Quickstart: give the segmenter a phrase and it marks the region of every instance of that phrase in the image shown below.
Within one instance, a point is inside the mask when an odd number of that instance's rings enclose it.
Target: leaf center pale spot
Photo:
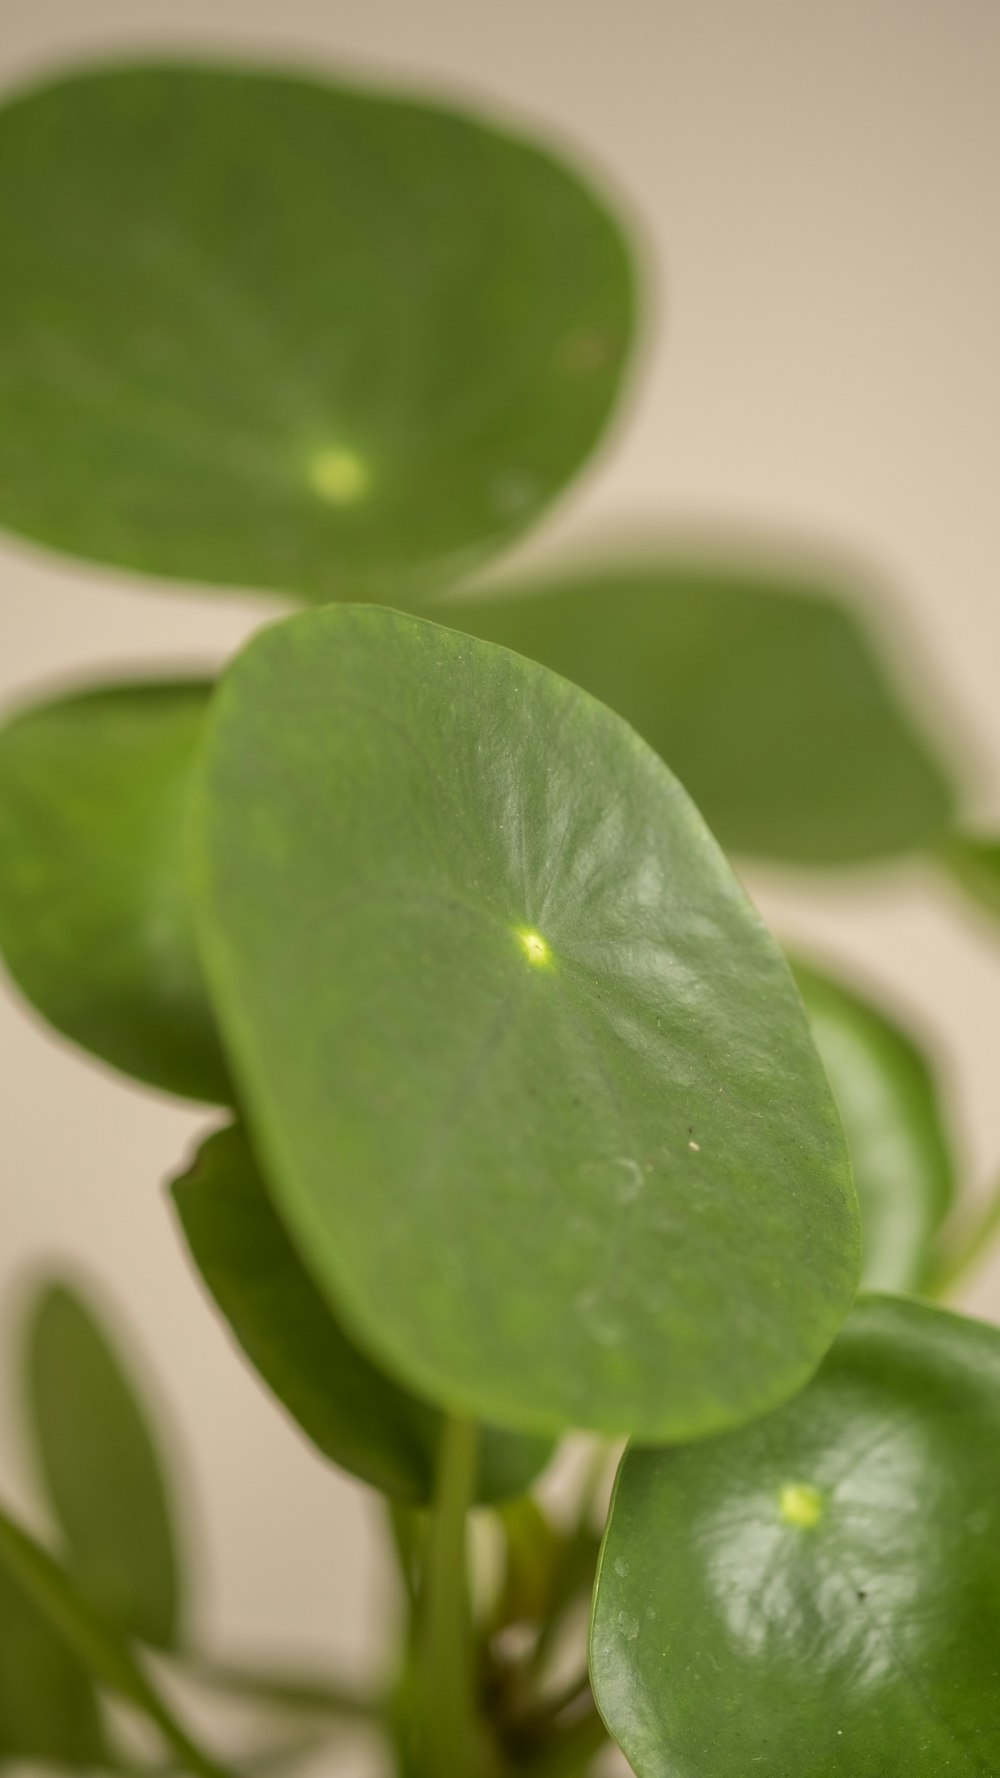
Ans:
[[[354,452],[341,447],[328,447],[317,452],[310,461],[308,472],[311,487],[323,499],[331,504],[344,506],[355,504],[368,493],[371,479],[368,466],[361,457]]]
[[[527,928],[522,928],[517,931],[518,942],[527,960],[535,967],[547,967],[551,961],[551,953],[549,945],[537,931]]]
[[[823,1516],[824,1505],[822,1496],[816,1488],[808,1484],[790,1483],[781,1488],[779,1499],[779,1514],[785,1523],[805,1529],[814,1527]]]

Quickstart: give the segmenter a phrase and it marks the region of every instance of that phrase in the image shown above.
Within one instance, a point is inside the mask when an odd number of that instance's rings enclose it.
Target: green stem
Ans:
[[[477,1452],[476,1424],[460,1419],[447,1419],[442,1431],[434,1498],[427,1533],[419,1605],[416,1656],[420,1737],[427,1778],[471,1778],[477,1763],[477,1725],[474,1694],[473,1652],[466,1544],[468,1511],[473,1503]]]
[[[554,1640],[567,1608],[575,1596],[579,1571],[593,1535],[592,1520],[596,1501],[609,1464],[610,1445],[601,1439],[591,1454],[581,1482],[574,1525],[564,1551],[548,1617],[541,1626],[529,1664],[530,1671],[536,1676],[543,1671]]]
[[[225,1663],[191,1651],[185,1651],[175,1659],[195,1683],[236,1696],[244,1696],[277,1708],[358,1720],[378,1720],[384,1713],[384,1701],[376,1696],[360,1694],[348,1687],[319,1677],[276,1674],[272,1672]]]
[[[416,1606],[418,1590],[419,1555],[422,1535],[420,1516],[415,1509],[404,1506],[390,1499],[386,1505],[392,1544],[396,1559],[398,1573],[406,1601],[411,1612]]]
[[[522,1763],[520,1770],[524,1778],[576,1778],[588,1768],[591,1762],[608,1744],[607,1730],[595,1707],[591,1706],[584,1715],[569,1727],[558,1732],[538,1754]]]
[[[1000,1236],[1000,1183],[993,1190],[985,1204],[945,1251],[931,1272],[927,1285],[927,1294],[940,1300],[952,1294],[985,1255],[987,1251]]]
[[[196,1778],[231,1778],[229,1771],[203,1752],[180,1724],[164,1701],[147,1682],[144,1688],[145,1698],[134,1700],[159,1730],[164,1740],[175,1753],[182,1766]]]

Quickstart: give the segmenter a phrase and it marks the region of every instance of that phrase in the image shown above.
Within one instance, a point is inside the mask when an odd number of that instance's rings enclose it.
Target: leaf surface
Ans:
[[[66,1559],[77,1583],[99,1614],[125,1633],[162,1648],[173,1646],[178,1636],[181,1586],[172,1510],[159,1452],[133,1380],[94,1310],[74,1288],[55,1280],[39,1292],[30,1314],[28,1347],[28,1408],[43,1481],[66,1545]]]
[[[838,1778],[986,1778],[1000,1769],[997,1666],[1000,1643],[1000,1330],[904,1299],[862,1298],[813,1382],[789,1404],[749,1427],[687,1449],[628,1451],[620,1472],[598,1578],[591,1650],[592,1677],[600,1709],[638,1778],[745,1778],[752,1772]]]
[[[936,1085],[927,1060],[910,1038],[869,1001],[822,972],[795,960],[793,970],[845,1126],[862,1216],[862,1286],[868,1289],[905,1292],[922,1288],[930,1274],[935,1236],[953,1201],[955,1177],[952,1152]]]
[[[293,619],[260,635],[229,670],[213,706],[193,848],[202,950],[248,1116],[280,1213],[349,1327],[397,1375],[444,1406],[498,1424],[554,1433],[572,1425],[687,1437],[759,1413],[805,1381],[849,1307],[856,1274],[856,1210],[839,1121],[785,963],[682,788],[625,723],[564,680],[502,649],[382,609],[334,608]]]
[[[694,565],[667,557],[638,566],[627,561],[448,602],[444,620],[540,661],[592,692],[628,719],[681,779],[719,841],[730,852],[806,865],[849,864],[936,844],[952,818],[953,788],[855,614],[816,574]]]
[[[587,458],[612,410],[632,329],[633,284],[624,236],[600,198],[548,150],[456,110],[280,73],[167,63],[82,71],[13,96],[0,112],[0,230],[6,249],[0,297],[0,522],[46,545],[130,569],[224,586],[275,588],[320,601],[437,582],[499,547],[535,519]]]
[[[84,1667],[79,1663],[0,1562],[0,1765],[27,1762],[70,1768],[96,1768],[107,1764],[107,1753],[93,1685]]]
[[[212,1135],[200,1150],[192,1168],[173,1183],[172,1192],[189,1250],[208,1290],[255,1370],[322,1454],[369,1484],[408,1504],[425,1505],[432,1496],[442,1416],[427,1403],[413,1396],[370,1361],[344,1331],[327,1301],[304,1266],[271,1203],[246,1136],[238,1125]],[[487,1501],[523,1494],[551,1456],[550,1442],[485,1428],[480,1433],[478,1498]]]
[[[189,789],[211,687],[200,682],[149,682],[90,690],[24,710],[0,732],[0,944],[10,972],[27,998],[56,1029],[120,1070],[175,1094],[226,1103],[232,1093],[195,947],[185,880],[184,852]]]

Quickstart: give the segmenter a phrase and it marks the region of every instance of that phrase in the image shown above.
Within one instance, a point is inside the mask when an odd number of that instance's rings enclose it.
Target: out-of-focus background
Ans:
[[[835,7],[771,0],[311,0],[0,0],[0,79],[5,89],[47,70],[130,51],[187,48],[371,77],[478,102],[562,143],[626,202],[645,238],[653,315],[645,356],[611,445],[519,559],[537,558],[601,528],[657,520],[704,532],[743,526],[868,564],[890,650],[902,624],[909,675],[925,660],[962,732],[955,744],[979,757],[978,818],[1000,821],[1000,521],[996,490],[1000,451],[1000,234],[994,193],[1000,154],[1000,10],[979,0],[843,0]],[[121,1325],[179,1438],[188,1488],[197,1499],[195,1560],[209,1637],[241,1650],[327,1657],[362,1671],[375,1645],[386,1589],[375,1549],[373,1501],[314,1457],[233,1354],[181,1251],[160,1185],[207,1118],[126,1083],[57,1042],[7,993],[0,1008],[0,1069],[4,1085],[0,1335],[9,1334],[30,1269],[62,1261],[111,1292]],[[927,869],[894,867],[874,875],[749,873],[750,888],[780,935],[874,989],[928,1039],[944,1070],[967,1178],[981,1190],[1000,1169],[1000,938]],[[0,539],[0,692],[6,701],[53,681],[119,665],[218,664],[273,608],[264,600],[162,590]],[[0,1337],[0,1469],[4,1486],[26,1498],[25,1475],[12,1430],[14,1390],[8,1337]],[[971,1280],[968,1306],[1000,1321],[1000,1261]]]

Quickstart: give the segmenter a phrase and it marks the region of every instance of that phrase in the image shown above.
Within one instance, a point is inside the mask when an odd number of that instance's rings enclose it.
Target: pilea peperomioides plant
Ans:
[[[927,1060],[887,1014],[805,962],[784,960],[721,850],[814,868],[931,855],[996,913],[999,848],[959,831],[953,780],[903,702],[846,593],[814,573],[661,548],[481,590],[464,583],[568,484],[600,437],[618,396],[637,307],[627,242],[606,203],[549,152],[456,111],[285,75],[168,64],[83,72],[13,97],[0,111],[0,522],[32,540],[121,570],[279,592],[304,607],[256,634],[216,683],[164,677],[86,688],[16,711],[0,735],[0,940],[12,978],[55,1030],[134,1079],[215,1108],[203,1145],[170,1186],[176,1223],[210,1297],[262,1381],[318,1452],[385,1496],[404,1616],[380,1683],[363,1695],[328,1676],[251,1671],[207,1654],[192,1619],[159,1443],[101,1314],[70,1281],[41,1284],[26,1326],[26,1416],[55,1535],[49,1544],[0,1512],[0,1759],[127,1772],[162,1770],[162,1753],[133,1745],[110,1698],[154,1726],[170,1764],[206,1778],[296,1760],[301,1727],[367,1725],[397,1778],[575,1778],[616,1741],[640,1778],[987,1778],[1000,1770],[1000,1332],[930,1304],[985,1243],[998,1211],[958,1208],[951,1142]],[[210,1755],[180,1721],[185,1683],[251,1696],[276,1717],[269,1740]],[[531,1489],[568,1433],[589,1434],[592,1454],[577,1498],[543,1507]],[[502,1553],[498,1572],[476,1574],[469,1513],[487,1515]],[[628,1440],[599,1557],[604,1481],[620,1440]]]

